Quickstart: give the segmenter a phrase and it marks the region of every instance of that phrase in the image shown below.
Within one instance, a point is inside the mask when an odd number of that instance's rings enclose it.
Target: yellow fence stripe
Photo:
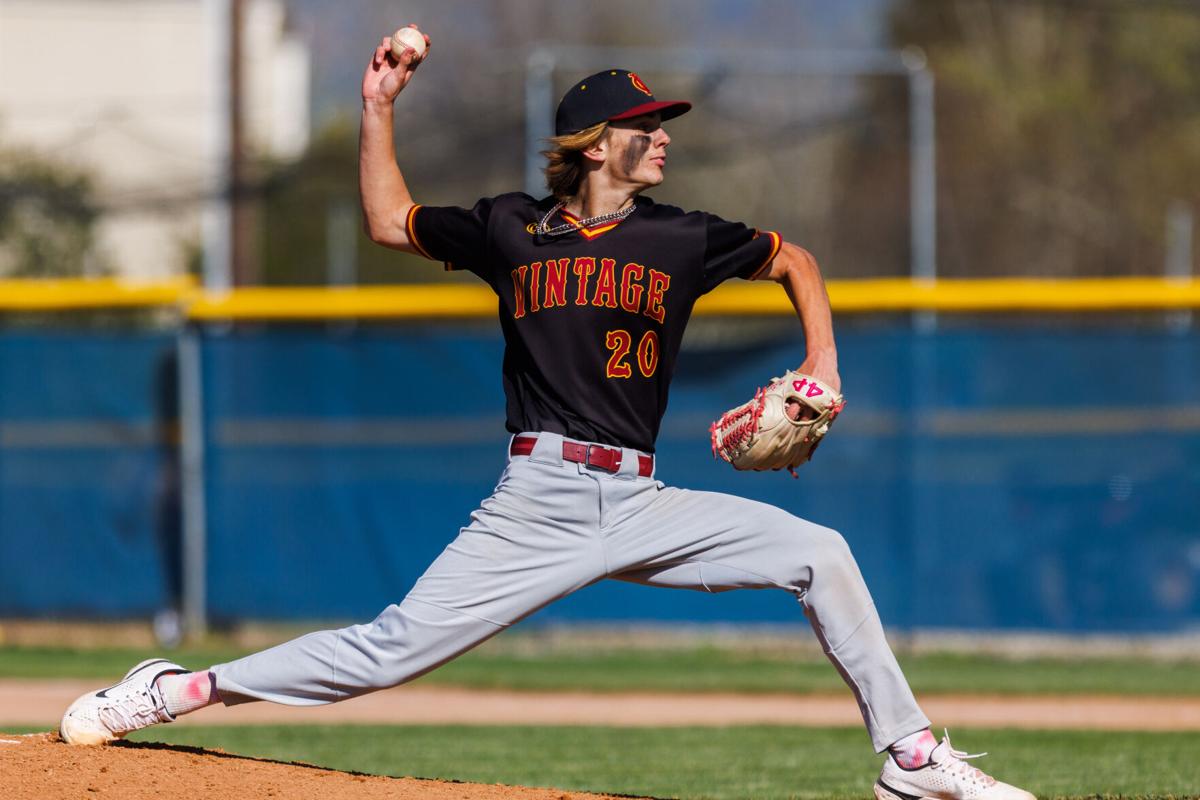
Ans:
[[[497,301],[490,289],[484,285],[428,284],[352,287],[258,287],[237,289],[221,294],[201,291],[189,277],[157,282],[134,282],[111,279],[34,281],[16,280],[0,281],[0,313],[175,306],[192,320],[266,320],[484,318],[496,315]],[[1171,310],[1200,308],[1200,281],[1176,281],[1152,278],[1116,278],[1054,279],[1011,278],[971,280],[951,279],[925,282],[902,278],[830,281],[827,285],[834,310],[843,313],[930,311],[946,312]],[[787,315],[793,313],[785,294],[771,282],[731,282],[699,300],[695,313],[703,315]]]
[[[1152,309],[1175,309],[1200,307],[1200,281],[1175,281],[1157,278],[1091,278],[1069,279],[1002,278],[998,279],[921,281],[905,279],[873,280],[831,283],[829,289],[832,303],[840,311],[926,310],[939,311],[1102,311]]]
[[[1179,282],[1149,278],[1103,278],[1060,280],[1006,278],[971,280],[953,279],[925,282],[908,279],[875,279],[848,281],[828,281],[827,287],[833,309],[841,313],[928,311],[956,312],[1165,310],[1200,307],[1200,281]],[[757,282],[726,284],[701,300],[696,306],[696,313],[767,315],[791,312],[791,307],[778,286]]]
[[[180,305],[195,287],[195,281],[188,276],[153,282],[138,282],[111,278],[47,280],[0,280],[0,312],[47,312],[115,308],[142,308]]]
[[[239,319],[286,320],[321,319],[483,317],[496,316],[497,298],[487,286],[431,285],[406,285],[333,288],[312,287],[246,288],[219,295],[206,294],[195,300],[187,309],[188,318],[198,320]]]

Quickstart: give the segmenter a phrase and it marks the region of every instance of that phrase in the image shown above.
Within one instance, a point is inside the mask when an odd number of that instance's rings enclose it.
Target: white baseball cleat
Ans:
[[[876,800],[1037,800],[1033,794],[999,781],[965,762],[986,754],[970,754],[952,749],[948,733],[931,753],[928,763],[920,767],[909,769],[900,766],[891,754],[887,755],[882,771],[874,787]]]
[[[188,671],[181,666],[164,659],[151,659],[142,662],[131,669],[118,684],[98,691],[85,694],[72,703],[63,716],[60,726],[60,735],[68,744],[97,745],[113,741],[131,732],[155,724],[174,721],[174,717],[168,712],[156,682],[162,675],[184,673]]]

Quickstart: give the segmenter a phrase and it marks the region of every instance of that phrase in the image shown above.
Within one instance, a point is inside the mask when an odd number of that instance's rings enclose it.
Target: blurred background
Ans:
[[[1187,636],[1200,630],[1200,342],[1193,225],[1200,202],[1200,10],[1190,1],[988,2],[981,0],[612,0],[606,3],[440,0],[1,0],[0,5],[0,616],[9,619],[156,620],[162,640],[253,620],[360,620],[399,599],[492,487],[504,461],[499,331],[477,280],[368,243],[360,231],[356,167],[360,78],[375,42],[401,24],[416,22],[434,39],[433,52],[397,105],[397,158],[418,202],[468,206],[481,196],[537,187],[537,153],[558,96],[580,76],[611,65],[637,70],[660,98],[693,100],[695,111],[671,123],[672,166],[653,198],[779,231],[814,252],[831,284],[849,412],[802,477],[736,474],[709,456],[707,423],[770,375],[802,359],[802,341],[783,294],[699,315],[689,329],[659,447],[659,477],[669,483],[754,496],[842,531],[851,542],[886,623],[895,630]],[[716,597],[614,584],[594,586],[536,615],[543,623],[804,623],[790,599],[753,591]],[[914,289],[957,290],[956,302],[914,299]]]

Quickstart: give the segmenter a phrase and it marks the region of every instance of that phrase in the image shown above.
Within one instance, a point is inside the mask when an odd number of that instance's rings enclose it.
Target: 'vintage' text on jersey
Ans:
[[[552,431],[576,439],[653,451],[683,333],[696,300],[730,277],[750,278],[765,268],[779,251],[782,241],[777,233],[763,232],[701,212],[689,212],[639,196],[635,212],[623,220],[552,237],[536,235],[535,225],[553,206],[553,197],[538,201],[527,195],[514,193],[480,200],[473,208],[414,206],[406,220],[410,241],[422,255],[445,262],[448,269],[468,269],[488,283],[498,296],[501,325],[506,344],[503,369],[508,431]],[[559,212],[548,226],[578,222],[566,212]]]

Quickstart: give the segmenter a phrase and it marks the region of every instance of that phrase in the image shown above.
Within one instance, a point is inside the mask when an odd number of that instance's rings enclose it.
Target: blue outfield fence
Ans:
[[[0,616],[62,615],[84,617],[114,617],[148,613],[166,604],[178,585],[178,482],[176,436],[177,401],[173,335],[149,333],[4,333],[0,333]]]
[[[682,355],[659,445],[658,478],[670,484],[746,495],[841,530],[852,546],[886,624],[899,626],[1066,631],[1182,631],[1200,624],[1200,333],[951,329],[923,336],[898,328],[842,331],[839,348],[848,409],[798,481],[780,474],[740,474],[711,458],[706,429],[715,414],[748,397],[755,385],[798,359],[795,336],[753,341],[739,348],[690,346]],[[208,610],[212,619],[368,618],[402,596],[493,487],[506,458],[499,370],[502,344],[492,327],[315,325],[204,328],[201,333],[208,557]],[[122,617],[148,615],[178,595],[179,501],[175,340],[173,333],[7,333],[0,334],[0,615]],[[797,622],[801,611],[784,592],[747,591],[710,595],[605,581],[539,612],[537,619]]]

